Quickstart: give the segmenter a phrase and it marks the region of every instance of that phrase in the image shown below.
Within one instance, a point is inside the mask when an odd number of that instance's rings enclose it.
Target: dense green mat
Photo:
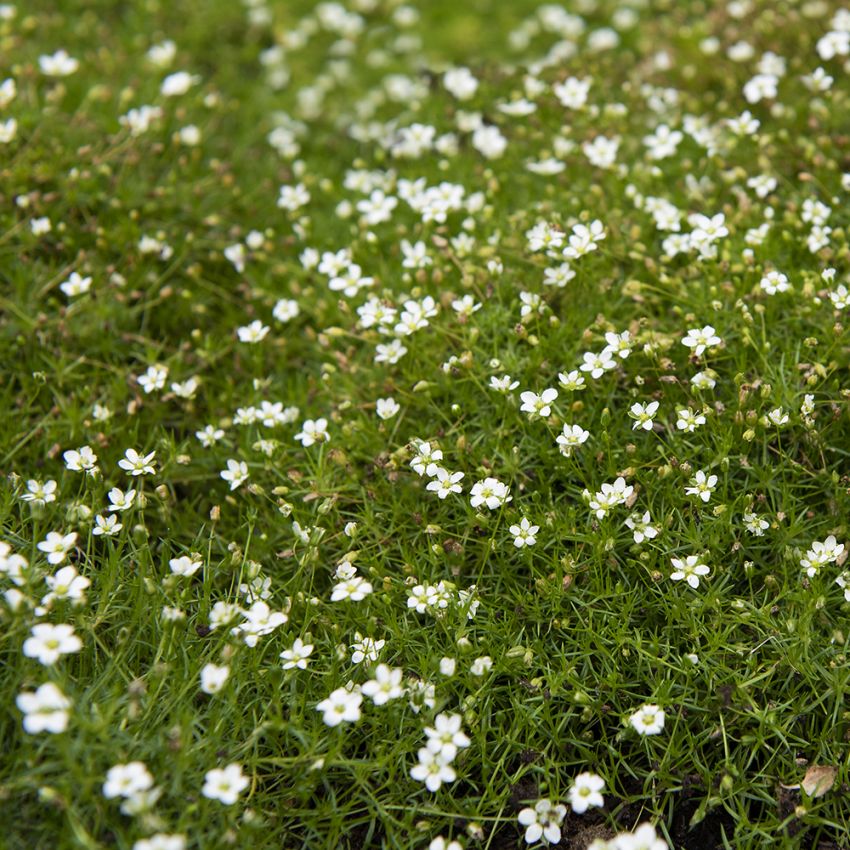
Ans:
[[[553,843],[568,850],[846,848],[850,826],[847,513],[850,502],[848,207],[850,188],[850,11],[825,0],[503,2],[227,0],[22,0],[0,6],[0,452],[0,847],[37,849],[380,848],[495,850]]]

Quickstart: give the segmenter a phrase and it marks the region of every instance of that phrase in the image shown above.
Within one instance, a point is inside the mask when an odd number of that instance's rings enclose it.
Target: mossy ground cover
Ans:
[[[850,12],[833,2],[585,0],[561,4],[374,0],[290,2],[25,0],[0,6],[0,465],[0,845],[12,848],[412,848],[487,850],[551,844],[573,849],[845,848],[850,827],[847,514],[850,503],[850,338],[847,331]]]

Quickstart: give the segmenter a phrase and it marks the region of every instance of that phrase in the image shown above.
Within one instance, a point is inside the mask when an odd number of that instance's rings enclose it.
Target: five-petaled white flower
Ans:
[[[685,489],[686,495],[694,496],[700,499],[705,503],[709,502],[712,494],[717,485],[718,475],[708,475],[702,470],[698,470],[695,474],[689,481],[689,485]]]
[[[494,510],[511,501],[512,497],[506,484],[492,477],[488,477],[483,480],[475,483],[470,492],[471,497],[470,501],[473,509],[484,505],[489,509]]]
[[[314,648],[314,644],[305,644],[301,638],[296,638],[291,647],[282,651],[279,656],[283,661],[282,667],[284,670],[296,668],[301,669],[306,669],[310,660],[309,658]]]
[[[654,417],[658,411],[659,405],[659,401],[653,401],[646,404],[634,403],[631,407],[629,413],[630,417],[634,420],[633,425],[633,430],[641,429],[648,431],[652,430]]]
[[[527,844],[534,844],[541,841],[545,844],[558,844],[561,839],[561,825],[566,817],[567,811],[566,807],[562,804],[553,805],[549,799],[544,798],[537,801],[533,808],[528,807],[521,810],[518,815],[520,825],[526,827],[525,834],[525,840]]]
[[[155,455],[155,450],[146,455],[141,455],[134,449],[130,448],[125,451],[125,458],[118,461],[119,467],[127,472],[132,476],[137,476],[155,473],[155,468],[153,462]]]
[[[688,555],[684,559],[676,558],[672,558],[671,561],[674,571],[670,576],[671,580],[676,581],[684,580],[691,588],[696,589],[699,587],[700,577],[710,574],[710,568],[701,562],[700,556],[696,555]]]
[[[302,446],[307,447],[311,446],[315,443],[329,440],[329,435],[327,429],[327,421],[324,417],[314,420],[305,420],[302,426],[302,431],[295,435],[295,439],[301,442]]]
[[[456,778],[456,773],[451,764],[451,760],[440,753],[436,753],[426,747],[422,747],[418,751],[417,756],[420,762],[410,770],[410,777],[417,781],[424,782],[426,787],[429,791],[436,792],[445,783],[453,782]]]
[[[658,734],[664,729],[665,715],[663,710],[658,706],[654,704],[645,704],[629,717],[629,722],[633,729],[641,735],[653,735]]]
[[[243,774],[241,766],[235,763],[227,765],[224,769],[212,769],[205,774],[205,781],[201,792],[206,798],[218,801],[226,805],[231,805],[235,803],[241,794],[250,784],[250,779]]]
[[[558,398],[558,390],[553,388],[546,388],[542,393],[538,394],[531,391],[524,391],[520,396],[522,403],[520,410],[546,419],[551,413],[551,404]]]
[[[57,565],[62,563],[75,545],[78,537],[77,532],[71,532],[67,534],[63,534],[60,532],[49,532],[44,540],[40,541],[37,545],[38,549],[46,554],[48,563],[52,565]]]
[[[514,537],[514,546],[518,548],[528,547],[536,544],[536,535],[539,530],[539,526],[531,524],[527,518],[523,517],[519,524],[512,525],[509,529],[510,534]]]
[[[566,457],[571,457],[574,450],[586,442],[590,436],[588,431],[577,425],[564,424],[562,431],[556,438],[556,442],[559,448],[560,453]]]
[[[646,511],[642,515],[638,512],[633,513],[630,517],[625,520],[625,525],[633,532],[633,536],[635,543],[640,544],[645,540],[650,540],[655,538],[658,534],[658,530],[651,523],[650,511]]]
[[[327,698],[316,705],[316,710],[323,712],[323,720],[325,724],[331,727],[337,726],[343,722],[355,722],[360,719],[363,696],[357,691],[342,687],[334,690]]]
[[[682,344],[693,349],[694,355],[699,356],[708,348],[718,345],[722,342],[721,338],[716,334],[715,329],[711,326],[705,326],[702,328],[690,329],[682,340]]]
[[[600,807],[604,805],[604,799],[601,793],[605,786],[604,780],[598,775],[588,772],[584,772],[575,777],[568,793],[569,802],[573,811],[577,814],[583,814],[589,807]]]
[[[220,471],[220,477],[229,483],[231,492],[243,484],[249,476],[248,468],[246,462],[233,459],[227,459],[227,469]]]
[[[64,732],[67,728],[72,703],[54,683],[50,682],[40,685],[35,692],[21,692],[16,698],[16,704],[19,710],[24,714],[23,727],[28,734],[37,734],[43,732],[55,734]]]
[[[119,797],[130,798],[153,787],[154,780],[144,763],[139,760],[124,764],[117,764],[108,770],[102,790],[104,796],[108,799]]]
[[[435,492],[440,499],[445,499],[449,494],[462,492],[462,487],[460,483],[464,476],[464,472],[457,472],[451,473],[441,467],[434,467],[432,480],[425,486],[428,491]]]
[[[378,665],[373,672],[373,678],[364,683],[361,688],[361,693],[372,700],[373,704],[377,706],[383,705],[390,700],[400,698],[404,693],[404,687],[402,683],[403,673],[402,668],[392,668],[383,663]]]

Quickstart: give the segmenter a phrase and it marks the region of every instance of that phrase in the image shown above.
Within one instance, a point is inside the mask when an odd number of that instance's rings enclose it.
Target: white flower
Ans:
[[[381,639],[376,640],[370,637],[363,637],[359,632],[355,632],[355,642],[348,647],[352,650],[351,658],[352,664],[359,664],[364,661],[368,661],[372,662],[377,661],[380,652],[385,644],[385,640]]]
[[[608,350],[622,359],[626,359],[630,355],[633,344],[629,331],[624,331],[619,334],[612,332],[606,332],[605,335]]]
[[[608,138],[599,134],[592,141],[586,142],[582,145],[582,150],[591,165],[603,169],[611,168],[615,164],[620,141],[618,137]]]
[[[570,457],[574,449],[585,443],[589,437],[589,432],[576,425],[564,424],[562,433],[556,437],[556,442],[562,455],[566,457]]]
[[[780,407],[768,411],[767,420],[776,427],[781,427],[789,422],[789,415]]]
[[[461,319],[467,319],[481,308],[482,304],[476,301],[472,295],[466,295],[461,298],[452,301],[452,307]]]
[[[597,379],[603,375],[605,371],[615,368],[616,362],[613,358],[612,353],[610,348],[607,347],[598,353],[588,352],[583,353],[583,362],[580,367],[581,371],[590,373],[591,378]]]
[[[76,450],[69,450],[62,453],[66,464],[66,468],[72,471],[84,471],[90,474],[96,469],[97,457],[89,446],[84,446]]]
[[[617,478],[613,484],[603,483],[600,490],[589,499],[589,505],[599,519],[603,519],[613,507],[627,502],[634,493],[634,485],[627,485],[623,476]]]
[[[533,525],[524,516],[518,525],[512,525],[509,529],[510,534],[514,536],[514,547],[521,548],[531,546],[536,543],[536,535],[539,530],[539,526]]]
[[[464,472],[457,472],[451,473],[441,467],[435,466],[433,470],[433,479],[425,486],[428,491],[435,492],[440,499],[445,499],[450,493],[462,493],[462,487],[460,483],[464,476]]]
[[[407,353],[408,349],[403,345],[399,339],[394,339],[391,343],[385,344],[378,344],[376,347],[376,354],[374,360],[377,363],[386,363],[393,365]]]
[[[61,49],[50,55],[41,55],[38,60],[40,70],[45,76],[56,77],[63,77],[71,75],[78,70],[79,66],[78,60],[70,56],[65,49]]]
[[[774,270],[765,274],[760,281],[760,286],[763,291],[770,295],[787,292],[790,288],[787,276],[784,274]]]
[[[701,562],[700,557],[696,555],[689,555],[684,559],[674,558],[670,559],[675,571],[670,576],[671,580],[675,581],[679,581],[684,579],[691,588],[696,589],[699,587],[700,577],[708,575],[710,571],[709,567]]]
[[[816,45],[816,49],[821,59],[828,61],[838,56],[847,56],[850,52],[850,31],[838,30],[834,30],[827,33],[819,39]]]
[[[157,106],[143,105],[137,108],[130,109],[126,114],[119,117],[119,124],[129,130],[131,136],[137,137],[148,131],[154,124],[162,118],[163,112],[162,108]],[[138,247],[142,253],[160,253],[161,259],[167,259],[170,255],[170,250],[156,239],[149,237],[142,237]]]
[[[107,517],[99,514],[95,516],[95,526],[92,530],[93,536],[114,536],[123,528],[123,524],[118,521],[118,517],[114,514],[109,514]]]
[[[237,328],[237,335],[240,342],[254,344],[263,340],[270,330],[269,326],[265,325],[259,320],[254,320],[248,325]]]
[[[24,714],[23,727],[28,734],[37,734],[43,732],[55,734],[64,732],[67,728],[69,717],[69,713],[72,703],[55,684],[50,682],[40,685],[35,692],[21,692],[16,698],[16,704],[19,710]]]
[[[278,611],[272,611],[267,603],[261,599],[253,603],[249,609],[240,612],[244,618],[240,624],[230,631],[235,636],[241,636],[245,644],[250,647],[256,647],[260,637],[270,634],[276,629],[288,622],[288,614]]]
[[[427,749],[436,754],[441,754],[448,762],[453,761],[459,749],[469,747],[471,743],[470,739],[465,735],[461,727],[462,721],[461,715],[440,713],[436,716],[433,727],[426,727],[424,731],[428,738]]]
[[[706,372],[697,372],[691,379],[691,384],[699,390],[713,389],[716,385],[716,380],[712,375]]]
[[[163,81],[160,90],[161,94],[165,97],[171,97],[183,95],[194,85],[200,81],[199,77],[184,71],[180,71],[169,75]]]
[[[170,40],[166,40],[150,47],[146,54],[147,60],[152,64],[160,68],[164,68],[171,64],[176,54],[176,46],[174,42]]]
[[[331,601],[361,601],[368,595],[372,593],[373,587],[368,581],[358,575],[334,585],[332,590]]]
[[[310,202],[311,197],[309,192],[303,183],[299,183],[294,186],[281,186],[279,192],[277,207],[293,213]]]
[[[778,78],[773,74],[757,74],[744,85],[743,92],[744,96],[748,103],[753,104],[757,103],[764,99],[774,99],[777,95]]]
[[[324,417],[314,420],[305,420],[302,426],[301,432],[295,435],[295,439],[301,442],[302,446],[307,447],[311,446],[315,443],[329,440],[329,435],[327,431],[327,421]]]
[[[449,677],[454,676],[456,669],[456,659],[449,657],[444,657],[440,659],[439,668],[441,675]]]
[[[203,563],[199,558],[192,557],[184,555],[177,558],[173,558],[169,560],[169,567],[173,574],[183,577],[191,577],[202,567]]]
[[[382,399],[378,399],[376,403],[376,412],[379,418],[383,420],[387,420],[395,416],[400,410],[400,405],[391,397]]]
[[[678,429],[689,433],[693,433],[697,427],[705,424],[706,418],[702,413],[698,413],[688,408],[684,408],[677,411],[677,420],[676,425]]]
[[[316,705],[316,710],[323,712],[323,721],[327,726],[334,727],[343,722],[355,722],[360,719],[361,713],[360,708],[363,698],[359,692],[350,691],[343,687],[333,691],[327,698]]]
[[[113,487],[107,494],[110,502],[108,509],[111,512],[128,510],[132,507],[135,499],[136,493],[135,489],[130,489],[123,491],[117,487]]]
[[[85,599],[85,590],[92,584],[87,577],[80,576],[75,566],[67,566],[60,569],[53,575],[45,577],[45,581],[48,586],[50,592],[42,598],[42,604],[48,606],[55,600],[67,600],[75,604],[81,604]]]
[[[194,398],[200,383],[197,377],[193,376],[182,382],[172,382],[170,386],[171,391],[179,398],[188,399]]]
[[[634,419],[633,430],[640,428],[647,431],[652,430],[653,424],[653,418],[657,413],[659,406],[659,401],[653,401],[646,404],[634,403],[630,409],[629,413],[630,417]]]
[[[561,104],[565,108],[577,110],[582,108],[586,103],[592,81],[588,78],[580,79],[573,77],[569,77],[561,83],[555,83],[552,87],[553,92]]]
[[[154,474],[155,468],[152,461],[155,455],[155,451],[144,456],[139,454],[136,450],[131,448],[126,450],[124,458],[118,461],[118,466],[122,469],[126,471],[132,476],[138,476],[148,474]]]
[[[744,513],[742,517],[745,527],[749,533],[759,537],[763,536],[765,530],[770,527],[770,523],[762,518],[754,512],[749,511]]]
[[[63,293],[69,297],[75,297],[87,293],[90,289],[92,281],[92,276],[83,277],[77,272],[73,272],[68,279],[60,284],[60,288]]]
[[[438,448],[433,448],[429,442],[425,441],[413,441],[416,446],[417,455],[411,460],[410,466],[419,476],[426,475],[431,478],[437,474],[438,465],[437,462],[443,459],[443,452]]]
[[[220,477],[229,483],[231,492],[243,484],[248,479],[249,474],[246,462],[233,459],[227,459],[227,469],[220,472]]]
[[[133,845],[132,850],[186,850],[187,842],[186,836],[182,834],[177,834],[155,833],[148,838],[137,840]]]
[[[844,570],[839,576],[835,578],[835,583],[843,590],[845,601],[850,602],[850,570]]]
[[[824,542],[814,542],[810,549],[800,561],[801,565],[806,569],[807,577],[813,578],[825,564],[835,562],[844,551],[844,544],[838,544],[834,535],[829,535]]]
[[[418,749],[419,763],[410,770],[410,777],[417,781],[424,782],[426,787],[429,791],[436,792],[445,783],[455,782],[456,772],[451,766],[451,761],[439,753],[434,753],[426,747]]]
[[[7,78],[0,85],[0,109],[4,109],[14,100],[17,95],[17,88],[16,81],[12,78]]]
[[[469,673],[477,677],[483,676],[492,669],[492,660],[490,656],[481,656],[473,660]]]
[[[633,537],[636,544],[640,544],[646,539],[653,539],[658,535],[658,531],[651,523],[650,513],[647,511],[642,515],[638,512],[633,513],[630,517],[625,520],[625,524],[633,533]]]
[[[645,704],[629,717],[629,724],[641,735],[653,735],[658,734],[663,730],[665,718],[664,711],[656,705],[652,704]]]
[[[492,477],[487,477],[482,481],[476,482],[470,492],[470,501],[473,509],[483,505],[492,511],[511,501],[512,497],[509,493],[509,488],[503,483]]]
[[[62,563],[66,558],[69,551],[75,546],[78,536],[76,532],[71,532],[64,535],[60,532],[49,532],[44,540],[40,541],[37,545],[38,549],[46,554],[48,563],[52,565],[57,565]]]
[[[695,474],[689,481],[689,485],[685,489],[686,495],[695,496],[700,499],[705,503],[709,502],[712,494],[717,485],[718,477],[712,474],[707,476],[703,470],[698,470]]]
[[[526,827],[525,834],[525,840],[527,844],[534,844],[541,841],[545,844],[558,844],[561,839],[561,825],[566,817],[567,809],[563,804],[553,805],[549,799],[544,798],[536,802],[533,808],[523,808],[518,815],[519,825]]]
[[[282,668],[285,670],[296,668],[301,669],[306,669],[309,662],[309,657],[312,653],[314,648],[314,644],[305,644],[301,638],[296,638],[291,647],[281,652],[279,657],[283,660]]]
[[[208,663],[201,669],[200,676],[201,683],[200,687],[203,692],[210,695],[218,693],[222,690],[230,674],[230,668],[226,665],[219,666],[212,663]]]
[[[428,850],[464,850],[463,846],[458,840],[448,840],[442,836],[437,836],[428,844]]]
[[[576,259],[596,250],[598,241],[603,240],[607,237],[601,220],[593,220],[590,225],[578,224],[574,225],[568,240],[568,244],[563,250],[563,255],[568,259]]]
[[[216,800],[226,805],[231,805],[235,803],[240,795],[250,784],[250,779],[243,774],[241,766],[235,763],[227,765],[224,769],[215,769],[208,771],[205,775],[205,781],[201,792],[203,796],[209,799]]]
[[[654,133],[643,138],[643,142],[648,149],[648,155],[651,160],[662,160],[674,154],[679,144],[683,140],[683,135],[680,131],[672,130],[667,124],[662,124],[655,128]]]
[[[391,668],[385,664],[379,664],[374,671],[373,678],[364,683],[361,688],[361,693],[365,696],[371,698],[374,705],[379,706],[384,704],[390,700],[400,698],[404,693],[404,688],[402,684],[403,672],[402,668]]]
[[[276,302],[272,312],[273,317],[278,321],[284,323],[296,318],[299,314],[300,310],[298,303],[294,300],[288,299],[281,299]]]
[[[474,130],[471,140],[473,147],[488,159],[496,159],[502,156],[507,146],[507,140],[495,125],[482,125]]]
[[[558,398],[558,390],[553,388],[547,388],[539,395],[530,391],[523,392],[520,396],[522,402],[521,411],[544,418],[550,416],[551,412],[551,404]]]
[[[57,481],[51,479],[45,482],[32,479],[27,481],[27,492],[22,494],[20,498],[24,501],[32,503],[39,506],[43,506],[56,500]]]
[[[702,329],[690,329],[682,340],[682,344],[694,350],[693,353],[697,356],[701,355],[706,349],[720,344],[722,341],[720,337],[716,335],[715,330],[712,326],[704,326]]]
[[[144,763],[140,761],[134,761],[129,763],[116,765],[108,770],[102,789],[103,796],[109,799],[120,797],[129,798],[152,788],[154,780]]]
[[[567,373],[559,373],[559,382],[562,388],[569,391],[579,391],[585,389],[585,382],[584,378],[576,369]]]
[[[137,381],[145,393],[149,394],[154,391],[163,389],[168,376],[169,371],[166,366],[159,364],[154,364],[149,366],[145,373],[137,377]]]
[[[604,799],[602,794],[605,784],[603,779],[598,775],[588,772],[584,772],[575,777],[568,793],[569,800],[572,810],[577,814],[583,814],[589,807],[600,807],[604,805]]]
[[[519,382],[512,380],[510,375],[505,375],[501,377],[491,376],[489,385],[491,389],[498,391],[496,392],[506,393],[510,392],[519,386]]]
[[[459,100],[467,100],[473,97],[478,87],[478,81],[468,68],[463,67],[448,69],[443,76],[443,84],[447,91]]]

